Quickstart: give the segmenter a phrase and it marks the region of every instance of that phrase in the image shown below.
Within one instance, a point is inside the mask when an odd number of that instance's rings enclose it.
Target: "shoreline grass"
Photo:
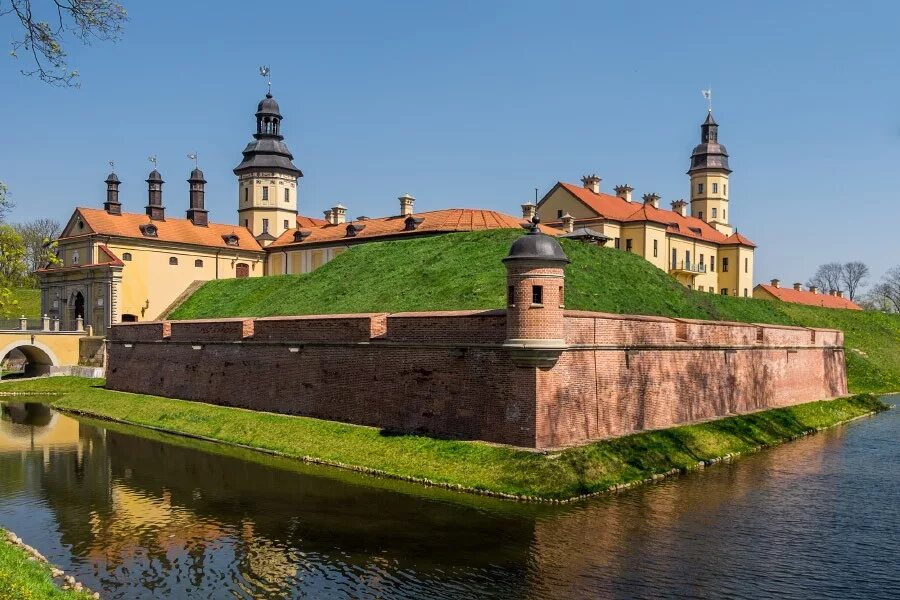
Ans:
[[[23,600],[33,599],[38,600],[85,600],[93,597],[88,592],[59,588],[53,580],[50,565],[38,559],[22,548],[16,546],[9,540],[7,531],[0,527],[0,598]]]
[[[777,409],[611,439],[552,453],[533,452],[479,442],[439,439],[416,435],[385,435],[378,429],[310,418],[265,413],[194,402],[112,391],[101,387],[104,381],[71,377],[58,377],[1,384],[0,392],[54,392],[62,395],[49,399],[49,404],[57,409],[183,435],[257,449],[282,456],[396,478],[491,495],[553,501],[566,500],[693,469],[700,465],[767,447],[874,412],[889,408],[874,395],[868,394]]]

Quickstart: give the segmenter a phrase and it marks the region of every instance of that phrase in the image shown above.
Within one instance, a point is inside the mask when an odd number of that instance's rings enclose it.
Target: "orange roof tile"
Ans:
[[[327,224],[325,220],[302,215],[297,215],[296,221],[299,228],[313,227],[320,226]]]
[[[242,226],[210,223],[206,227],[194,225],[190,220],[168,217],[163,221],[152,221],[146,214],[124,213],[120,215],[111,215],[104,210],[91,208],[78,208],[76,209],[92,232],[102,235],[143,239],[151,239],[202,246],[262,252],[262,248],[249,231]],[[152,238],[143,235],[139,226],[152,223],[157,227],[157,236]],[[237,247],[227,245],[222,236],[232,235],[237,235],[239,243]]]
[[[269,248],[281,247],[293,245],[304,246],[320,243],[328,243],[400,236],[412,236],[431,233],[446,233],[508,228],[519,229],[526,221],[496,211],[476,209],[445,209],[413,214],[414,218],[422,220],[414,230],[406,230],[406,216],[395,216],[357,220],[337,225],[326,224],[302,226],[299,230],[308,231],[309,235],[300,242],[294,241],[294,233],[298,230],[290,230],[281,235]],[[362,228],[353,236],[347,236],[347,226],[352,224]],[[561,231],[541,225],[542,231],[553,235],[559,235]]]
[[[848,299],[835,296],[825,293],[815,293],[804,290],[798,290],[791,288],[776,287],[766,284],[759,284],[756,288],[761,288],[773,296],[781,301],[806,305],[838,309],[863,310],[859,305]]]
[[[642,202],[629,202],[619,197],[601,193],[597,194],[582,186],[562,182],[558,184],[595,212],[606,219],[623,222],[633,222],[648,221],[665,225],[669,233],[720,244],[740,244],[755,247],[753,243],[745,237],[735,233],[727,237],[703,220],[690,216],[683,216],[673,211],[656,208]],[[591,219],[577,219],[578,224]]]

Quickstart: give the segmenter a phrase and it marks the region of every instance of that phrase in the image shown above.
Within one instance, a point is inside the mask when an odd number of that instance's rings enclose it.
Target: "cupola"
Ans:
[[[148,185],[148,204],[146,208],[146,214],[153,220],[165,220],[165,209],[162,203],[162,187],[164,182],[158,170],[154,169],[149,175],[146,181]]]
[[[106,179],[105,182],[107,186],[106,197],[106,201],[104,204],[104,210],[111,215],[121,215],[121,204],[119,201],[119,187],[121,182],[115,173],[111,172]]]

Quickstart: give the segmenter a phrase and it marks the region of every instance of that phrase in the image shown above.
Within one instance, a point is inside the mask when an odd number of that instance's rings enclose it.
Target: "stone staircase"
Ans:
[[[207,282],[206,280],[197,280],[188,285],[186,289],[165,309],[157,316],[156,320],[164,320],[191,295]]]

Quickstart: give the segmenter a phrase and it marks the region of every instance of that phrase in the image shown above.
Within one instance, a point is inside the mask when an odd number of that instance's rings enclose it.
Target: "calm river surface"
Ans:
[[[900,408],[684,478],[560,508],[515,504],[365,477],[112,425],[68,418],[37,404],[7,403],[0,422],[0,525],[16,532],[55,563],[107,598],[679,598],[899,598],[900,592]]]

